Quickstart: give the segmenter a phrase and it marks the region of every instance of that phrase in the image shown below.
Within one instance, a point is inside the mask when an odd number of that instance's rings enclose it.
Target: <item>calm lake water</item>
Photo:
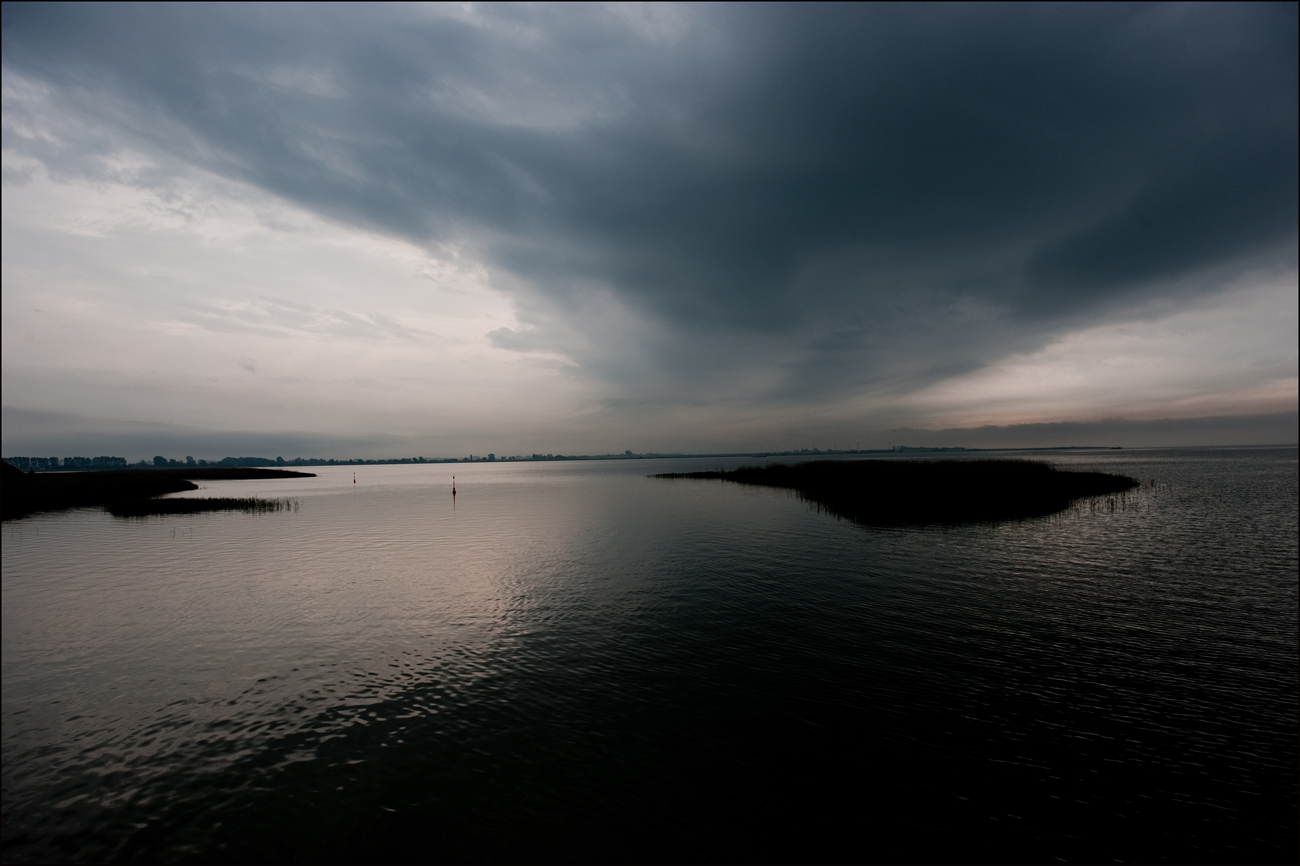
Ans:
[[[1049,520],[958,527],[873,529],[834,519],[782,491],[714,482],[649,480],[647,473],[730,467],[753,461],[681,460],[355,467],[321,468],[319,478],[210,483],[196,495],[296,497],[298,509],[264,516],[229,513],[125,521],[89,508],[3,524],[3,862],[180,861],[766,861],[861,860],[1206,861],[1295,860],[1298,838],[1297,449],[1289,448],[1050,453],[1050,461],[1156,481],[1115,508],[1085,506]]]

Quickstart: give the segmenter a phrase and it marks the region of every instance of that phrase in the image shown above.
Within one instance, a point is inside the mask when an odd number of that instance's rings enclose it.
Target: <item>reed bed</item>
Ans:
[[[257,514],[284,511],[297,511],[299,507],[298,499],[237,498],[215,498],[141,499],[111,503],[104,507],[108,512],[117,517],[136,518],[160,515],[180,515],[219,511],[238,511]]]
[[[275,469],[236,467],[189,467],[173,469],[143,469],[25,474],[6,462],[0,465],[0,476],[3,480],[3,520],[10,520],[34,513],[80,507],[106,505],[113,509],[132,509],[142,502],[153,502],[152,497],[199,489],[193,480],[239,480],[314,477],[312,473]],[[193,513],[188,511],[165,512],[150,513]]]
[[[1062,512],[1081,500],[1122,494],[1139,486],[1135,479],[1110,473],[1060,470],[1046,462],[1014,459],[979,460],[883,460],[827,461],[742,467],[735,470],[658,474],[654,478],[712,480],[790,489],[801,498],[838,517],[875,525],[987,522],[1042,517]]]

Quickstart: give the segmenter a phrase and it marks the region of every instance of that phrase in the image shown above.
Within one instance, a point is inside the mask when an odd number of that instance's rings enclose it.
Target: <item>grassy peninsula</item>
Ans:
[[[735,470],[658,474],[654,478],[716,480],[789,489],[839,517],[866,524],[885,525],[961,523],[1042,517],[1062,511],[1081,498],[1122,493],[1137,487],[1139,482],[1126,476],[1097,472],[1060,470],[1045,462],[1013,459],[980,460],[877,460],[827,461],[742,467]]]
[[[154,498],[165,494],[198,489],[194,481],[211,480],[268,479],[295,477],[314,477],[314,473],[285,470],[243,467],[206,467],[156,470],[117,470],[93,472],[24,473],[6,463],[3,467],[1,504],[4,521],[38,512],[88,506],[108,506],[108,510],[118,516],[143,516],[148,514],[185,513],[207,510],[279,510],[285,506],[274,507],[276,500],[191,499],[187,500],[161,500]],[[180,501],[187,505],[172,505]]]

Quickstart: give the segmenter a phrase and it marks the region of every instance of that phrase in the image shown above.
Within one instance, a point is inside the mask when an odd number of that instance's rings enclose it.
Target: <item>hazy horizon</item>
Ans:
[[[3,443],[7,455],[445,457],[484,453],[744,452],[888,445],[1005,447],[1293,444],[1300,440],[1296,5],[1126,6],[245,6],[4,4],[3,11]]]
[[[617,442],[584,450],[550,442],[546,447],[509,447],[494,445],[507,437],[484,436],[482,444],[459,451],[438,450],[436,441],[392,437],[351,440],[293,431],[275,434],[194,430],[180,425],[124,425],[96,428],[92,419],[13,411],[6,407],[6,430],[4,455],[33,457],[118,455],[133,463],[159,455],[179,460],[188,455],[207,460],[235,457],[354,459],[399,459],[419,456],[431,459],[459,459],[467,456],[553,454],[576,456],[620,454],[624,452],[661,454],[756,453],[819,448],[823,450],[881,450],[891,446],[1014,449],[1077,447],[1119,447],[1133,448],[1296,445],[1297,414],[1268,416],[1234,416],[1137,422],[1118,419],[1088,424],[1067,423],[937,429],[899,428],[869,432],[855,439],[791,435],[776,444],[720,449],[619,448]]]

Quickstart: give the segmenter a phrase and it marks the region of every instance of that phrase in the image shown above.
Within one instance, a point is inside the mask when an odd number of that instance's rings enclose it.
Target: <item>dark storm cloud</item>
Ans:
[[[1205,291],[1248,269],[1295,267],[1297,216],[1297,12],[1295,4],[1198,6],[740,6],[632,9],[488,6],[469,15],[402,7],[4,5],[5,71],[48,87],[51,107],[85,120],[60,126],[50,117],[13,117],[4,144],[68,175],[107,171],[104,157],[123,145],[255,184],[329,216],[429,245],[468,245],[494,266],[530,328],[491,335],[502,349],[555,349],[651,401],[732,384],[737,370],[768,370],[754,392],[790,398],[913,388],[1163,294]]]

